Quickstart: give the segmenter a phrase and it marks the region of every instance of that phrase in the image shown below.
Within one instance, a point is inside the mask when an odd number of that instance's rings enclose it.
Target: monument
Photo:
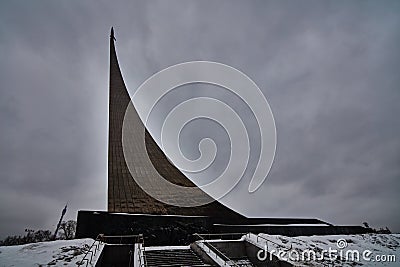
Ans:
[[[122,144],[122,127],[124,118],[128,105],[132,105],[131,99],[125,85],[119,65],[114,44],[115,40],[113,28],[110,37],[110,70],[109,93],[109,128],[108,159],[108,212],[118,212],[160,215],[189,215],[221,217],[235,219],[244,217],[226,207],[216,201],[199,207],[181,207],[169,205],[161,202],[146,194],[135,181],[132,175],[142,175],[143,171],[148,176],[156,175],[149,166],[140,166],[134,169],[135,173],[131,173],[127,166]],[[150,159],[152,164],[161,176],[170,182],[181,186],[192,187],[196,186],[169,161],[145,128],[136,113],[133,127],[145,130],[145,138],[146,152]],[[158,188],[157,192],[170,198],[177,197],[171,192],[165,191],[165,188]],[[138,151],[139,145],[132,145],[133,152],[134,157],[140,157],[144,151]],[[138,143],[143,142],[139,136],[133,138],[133,142]],[[142,164],[142,160],[137,164]]]
[[[130,170],[127,165],[122,142],[122,135],[124,118],[127,108],[132,105],[131,98],[126,88],[116,54],[114,31],[111,27],[110,41],[109,107],[108,178],[108,206],[107,211],[78,211],[76,238],[88,237],[95,238],[99,234],[114,235],[143,234],[148,243],[157,245],[182,244],[188,244],[192,233],[244,233],[248,232],[259,233],[280,234],[290,236],[302,235],[353,234],[366,233],[370,229],[359,226],[334,226],[318,219],[308,218],[247,218],[216,201],[201,206],[191,207],[182,207],[166,204],[157,200],[145,192],[135,181],[135,175],[151,179],[157,172],[168,181],[174,184],[187,187],[196,186],[170,162],[145,128],[138,115],[135,111],[133,127],[145,131],[144,142],[142,136],[133,137],[132,146],[134,158],[139,164]],[[159,194],[164,194],[164,198],[174,199],[177,195],[161,188],[155,188]],[[145,152],[151,161],[151,166],[139,163]],[[138,150],[139,144],[145,143],[143,150]]]

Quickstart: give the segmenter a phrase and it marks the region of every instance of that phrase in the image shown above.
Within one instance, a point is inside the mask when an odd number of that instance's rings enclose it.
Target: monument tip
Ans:
[[[113,27],[111,27],[111,31],[110,38],[115,41],[116,39],[114,35],[114,31]]]

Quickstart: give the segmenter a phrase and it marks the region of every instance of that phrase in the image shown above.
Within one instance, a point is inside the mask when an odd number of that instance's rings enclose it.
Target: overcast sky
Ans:
[[[245,179],[222,201],[248,216],[295,217],[315,217],[337,224],[360,224],[366,220],[373,227],[387,227],[400,232],[399,190],[400,186],[400,1],[110,1],[50,1],[1,1],[0,9],[0,237],[20,233],[26,228],[39,229],[54,229],[63,206],[68,203],[67,219],[76,219],[77,209],[106,210],[107,168],[109,40],[110,26],[115,27],[117,51],[125,81],[131,93],[151,75],[170,65],[193,60],[209,60],[228,64],[244,72],[256,82],[268,100],[276,120],[278,143],[275,161],[267,180],[257,192],[251,195],[246,192],[249,181]],[[183,136],[190,141],[201,137],[188,131]],[[205,88],[202,94],[212,90]]]

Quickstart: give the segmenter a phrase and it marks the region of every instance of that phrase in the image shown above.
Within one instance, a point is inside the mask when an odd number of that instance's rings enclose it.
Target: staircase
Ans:
[[[217,242],[207,243],[205,244],[208,248],[211,244],[215,247],[210,249],[215,252],[215,249],[218,249],[217,253],[219,256],[224,255],[228,259],[230,259],[226,261],[227,266],[244,267],[254,267],[254,266],[248,257],[244,246],[244,242],[240,242],[236,241],[229,242],[225,241],[226,242]],[[231,244],[231,246],[227,247],[226,248],[225,244]],[[233,247],[234,245],[235,249],[233,251]]]
[[[247,258],[235,259],[227,262],[227,263],[229,266],[242,267],[252,267],[256,266],[252,264],[250,260],[246,257]]]
[[[182,266],[189,267],[212,266],[207,264],[206,264],[190,249],[172,249],[168,250],[154,250],[144,251],[144,253],[148,267],[178,267]]]

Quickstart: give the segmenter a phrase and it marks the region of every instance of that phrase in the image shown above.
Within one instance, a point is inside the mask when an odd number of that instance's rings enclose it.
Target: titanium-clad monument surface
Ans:
[[[128,105],[132,105],[131,99],[124,82],[118,62],[114,44],[115,40],[112,28],[110,38],[109,110],[109,131],[108,164],[108,212],[117,212],[147,214],[190,215],[220,217],[236,219],[244,217],[233,211],[216,201],[202,206],[194,207],[181,207],[169,205],[161,202],[144,192],[140,186],[133,179],[132,175],[146,175],[150,178],[156,174],[151,166],[139,165],[135,166],[129,170],[125,160],[122,142],[122,130],[124,118]],[[196,186],[174,166],[169,161],[148,132],[144,128],[143,124],[135,112],[133,128],[145,130],[145,141],[146,151],[134,151],[141,146],[133,144],[132,146],[134,157],[141,157],[143,153],[147,153],[155,169],[167,180],[174,184],[189,187]],[[153,188],[160,194],[164,194],[162,198],[168,198],[172,200],[178,197],[175,192],[168,192],[163,188]],[[133,136],[133,142],[139,144],[144,142],[142,136]],[[183,196],[189,199],[191,196]],[[141,162],[139,158],[137,162]],[[153,185],[157,187],[157,183]]]

